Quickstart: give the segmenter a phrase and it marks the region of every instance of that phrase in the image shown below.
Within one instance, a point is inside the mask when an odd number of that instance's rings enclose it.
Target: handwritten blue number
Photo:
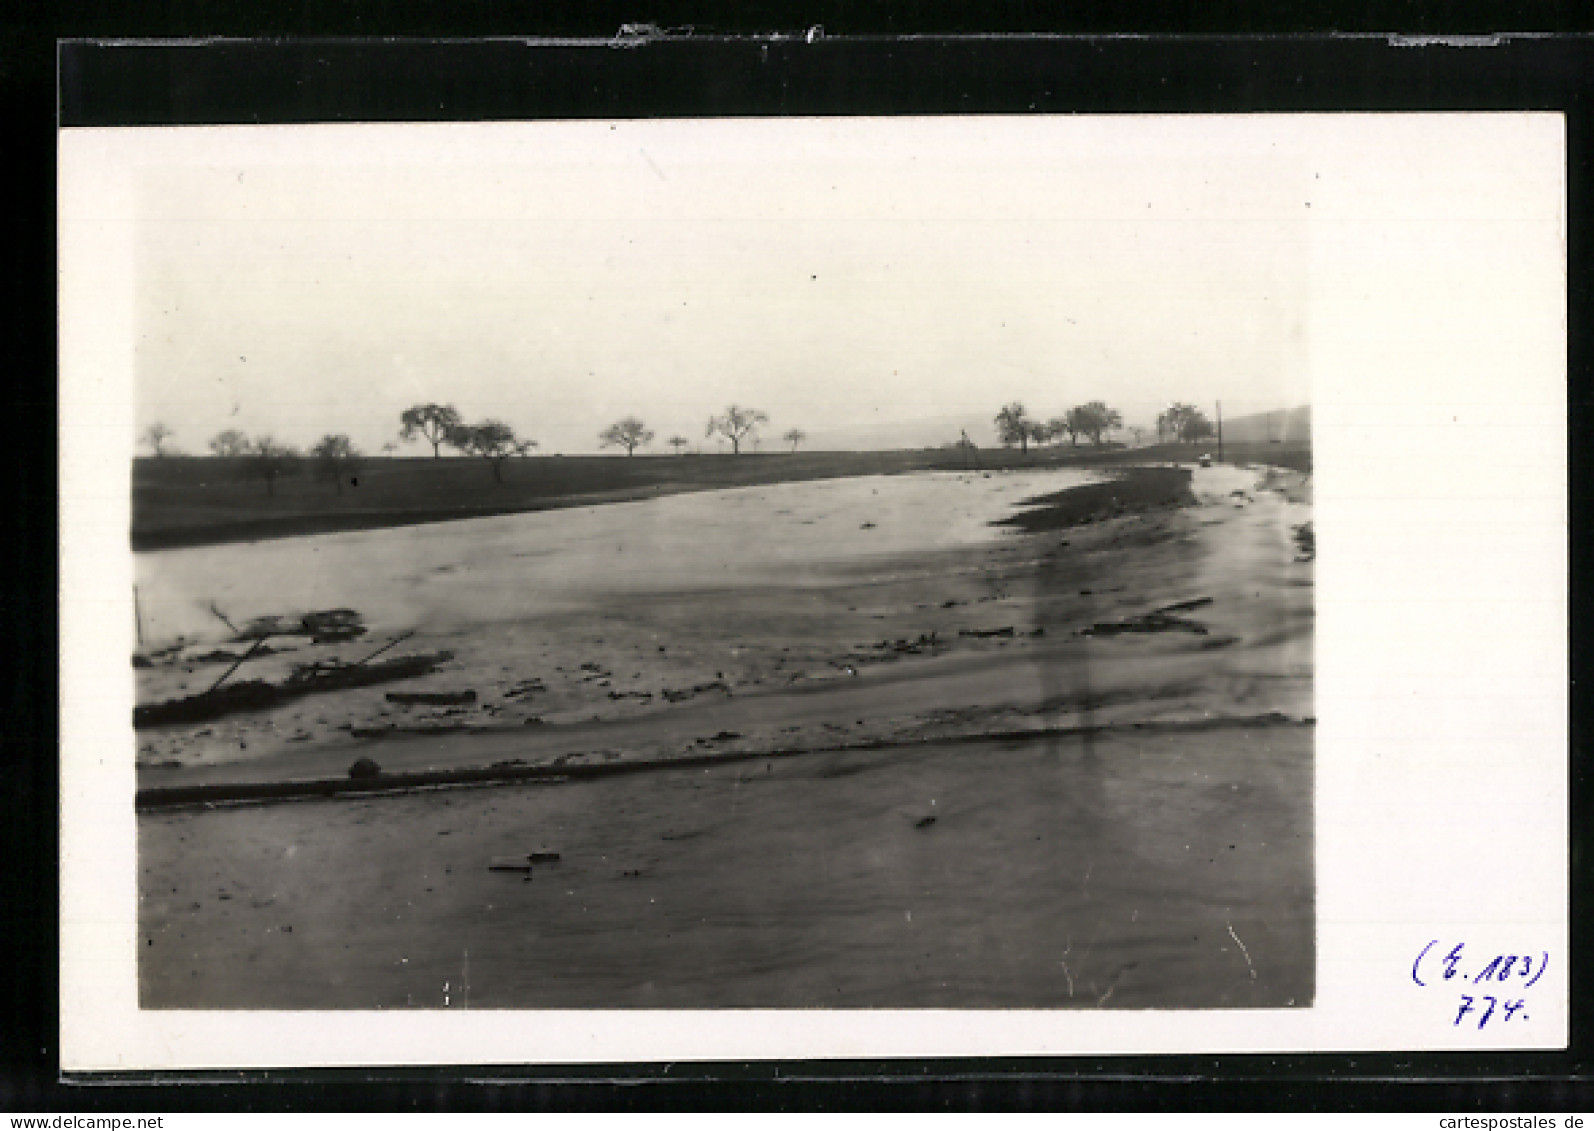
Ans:
[[[1456,975],[1456,965],[1459,961],[1465,943],[1459,943],[1443,960],[1446,965],[1444,979],[1449,980]]]
[[[1479,1030],[1482,1030],[1492,1016],[1498,1003],[1496,998],[1488,995],[1483,995],[1490,1004],[1478,1024]]]

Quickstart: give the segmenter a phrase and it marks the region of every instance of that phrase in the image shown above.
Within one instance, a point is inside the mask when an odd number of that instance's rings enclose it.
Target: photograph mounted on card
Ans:
[[[1565,144],[1556,114],[716,119],[73,129],[61,133],[63,668],[62,1044],[74,1068],[1562,1047],[1566,1041]]]

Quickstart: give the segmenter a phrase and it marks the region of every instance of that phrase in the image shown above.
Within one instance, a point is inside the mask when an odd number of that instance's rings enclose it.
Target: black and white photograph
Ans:
[[[1415,436],[1366,398],[1404,365],[1410,404],[1424,401],[1426,335],[1478,368],[1446,377],[1484,387],[1504,357],[1522,368],[1525,430],[1564,366],[1560,129],[1554,117],[1349,118],[1259,115],[569,121],[82,131],[63,139],[63,267],[99,262],[64,299],[63,363],[104,409],[94,459],[125,559],[110,570],[93,643],[111,706],[94,753],[125,791],[115,956],[143,1024],[198,1012],[428,1015],[448,1011],[610,1011],[608,1024],[673,1011],[931,1011],[955,1031],[957,1012],[1030,1011],[1055,1026],[1088,1012],[1187,1034],[1216,1013],[1231,1045],[1301,1040],[1347,973],[1341,928],[1402,932],[1360,993],[1384,995],[1444,924],[1400,923],[1398,883],[1347,915],[1347,887],[1380,870],[1353,842],[1396,834],[1390,778],[1353,780],[1408,723],[1371,702],[1394,685],[1409,599],[1369,615],[1363,519],[1399,521],[1373,458]],[[1355,586],[1318,584],[1317,463],[1339,454],[1322,551]],[[1527,766],[1555,766],[1556,733],[1515,723]],[[1469,163],[1480,142],[1526,155],[1517,163]],[[1485,307],[1495,336],[1453,337]],[[1435,587],[1477,562],[1433,563]],[[1156,1047],[1120,1027],[1112,1047]]]

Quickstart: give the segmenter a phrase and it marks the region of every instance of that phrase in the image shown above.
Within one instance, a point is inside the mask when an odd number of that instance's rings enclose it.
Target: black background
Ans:
[[[1575,692],[1589,649],[1573,629],[1573,1047],[1565,1053],[1264,1056],[691,1064],[498,1069],[393,1070],[197,1074],[63,1081],[57,1064],[54,146],[56,126],[756,115],[1196,112],[1528,109],[1567,113],[1569,208],[1569,432],[1573,626],[1585,623],[1590,415],[1588,160],[1594,140],[1594,48],[1573,5],[1167,4],[1071,6],[1065,15],[1024,4],[986,4],[977,13],[927,5],[818,5],[800,13],[744,4],[683,13],[653,7],[362,3],[192,3],[11,5],[0,19],[0,102],[9,131],[6,304],[11,323],[4,397],[14,441],[4,446],[11,507],[0,623],[9,658],[0,766],[7,802],[0,870],[0,913],[10,954],[0,978],[0,1109],[18,1113],[346,1110],[988,1110],[1019,1109],[1589,1111],[1591,1017],[1588,975],[1588,711]],[[1560,33],[1474,45],[1396,45],[1384,34],[1484,33],[1503,30]],[[662,35],[605,41],[626,22],[660,26]],[[133,42],[154,37],[213,37],[178,46]]]

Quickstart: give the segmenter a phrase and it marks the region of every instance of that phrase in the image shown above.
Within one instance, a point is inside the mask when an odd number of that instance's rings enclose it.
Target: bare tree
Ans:
[[[1028,445],[1034,434],[1034,422],[1027,416],[1027,411],[1021,402],[1012,402],[1005,406],[996,414],[995,421],[1000,441],[1008,447],[1017,442],[1021,447],[1021,451],[1027,452]]]
[[[807,435],[803,430],[796,428],[792,428],[783,435],[782,439],[791,445],[792,452],[795,453],[799,445],[807,439]]]
[[[332,481],[341,495],[344,476],[357,472],[362,462],[360,454],[345,434],[330,434],[322,437],[311,451],[317,478]]]
[[[268,496],[274,496],[275,483],[279,478],[296,473],[299,468],[300,455],[296,449],[288,445],[279,444],[268,434],[255,439],[251,445],[245,470],[250,477],[264,480]]]
[[[687,438],[679,435],[674,435],[667,441],[670,446],[675,449],[677,455],[680,455],[690,442]]]
[[[655,434],[644,426],[643,421],[634,416],[628,416],[610,426],[600,434],[600,446],[606,447],[617,446],[624,447],[629,458],[638,446],[645,446],[653,440]]]
[[[161,457],[167,454],[163,447],[166,441],[174,435],[174,431],[162,421],[155,421],[145,431],[142,438],[150,447],[155,457]]]
[[[209,441],[209,447],[216,456],[224,458],[235,458],[248,455],[252,449],[252,443],[246,434],[236,429],[229,429],[218,434]]]
[[[402,429],[399,436],[406,441],[413,441],[418,434],[433,446],[435,459],[439,457],[441,444],[450,442],[455,431],[460,428],[463,422],[459,412],[453,406],[428,403],[412,406],[401,414]]]
[[[502,467],[510,457],[524,455],[537,445],[535,441],[518,439],[510,425],[495,419],[489,419],[472,426],[459,426],[451,431],[447,441],[466,453],[479,456],[487,460],[492,470],[495,483],[502,483]]]
[[[734,454],[740,454],[742,442],[754,434],[759,426],[769,423],[767,414],[759,410],[740,407],[732,403],[723,415],[710,418],[705,436],[709,437],[718,434],[730,441]]]
[[[392,441],[388,441],[383,444],[382,449],[384,455],[392,456],[397,450],[398,446],[396,442]]]

